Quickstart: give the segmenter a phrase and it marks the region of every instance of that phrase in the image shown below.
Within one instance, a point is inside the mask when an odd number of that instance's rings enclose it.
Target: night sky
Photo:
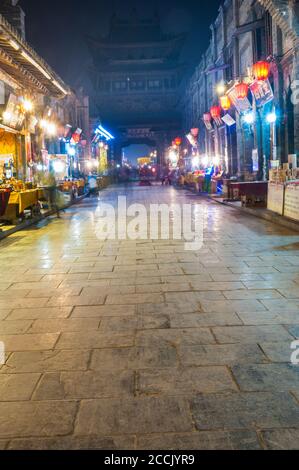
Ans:
[[[151,17],[156,9],[160,13],[162,28],[165,33],[174,32],[190,32],[182,54],[182,60],[190,66],[198,61],[208,45],[210,34],[209,25],[216,17],[221,0],[158,0],[154,1],[142,0],[137,1],[129,0],[41,0],[19,0],[20,4],[26,13],[27,40],[67,83],[74,87],[84,85],[85,91],[89,92],[88,68],[91,61],[85,39],[86,35],[100,36],[107,33],[109,19],[113,11],[117,12],[119,16],[126,18],[135,6],[140,17]]]

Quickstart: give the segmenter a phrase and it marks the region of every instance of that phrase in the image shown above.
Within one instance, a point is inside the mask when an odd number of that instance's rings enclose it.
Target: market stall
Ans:
[[[30,190],[12,191],[9,193],[9,197],[7,205],[3,215],[1,215],[1,219],[12,223],[18,220],[23,214],[26,209],[30,209],[32,211],[38,207],[38,189],[32,189]]]
[[[229,187],[230,189],[229,199],[236,200],[241,200],[243,206],[254,206],[258,205],[263,207],[267,205],[268,182],[260,181],[251,181],[249,182],[237,182],[231,183]]]
[[[283,216],[299,221],[299,169],[295,167],[295,164],[284,163],[282,168],[271,169],[269,174],[270,180],[268,184],[268,203],[267,205],[268,209]]]

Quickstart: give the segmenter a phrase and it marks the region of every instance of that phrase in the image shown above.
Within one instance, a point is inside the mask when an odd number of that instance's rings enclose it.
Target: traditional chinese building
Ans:
[[[209,46],[195,70],[186,88],[182,101],[184,128],[187,133],[193,127],[199,128],[200,152],[220,161],[230,174],[246,178],[266,178],[271,160],[278,160],[280,164],[287,162],[289,155],[299,154],[299,105],[298,80],[299,62],[298,58],[299,46],[299,2],[294,0],[223,0],[217,17],[211,26],[211,38]],[[234,119],[227,123],[211,119],[211,105],[219,107],[221,94],[227,93],[235,84],[245,82],[252,83],[253,64],[264,63],[270,65],[268,78],[255,89],[251,87],[248,96],[248,110],[252,108],[253,112],[249,117],[244,110],[237,110],[235,104],[228,110],[221,109],[222,115],[228,114]]]
[[[89,137],[89,101],[82,91],[75,93],[37,53],[24,39],[23,23],[24,17],[23,11],[19,8],[15,0],[0,2],[0,179],[14,177],[21,180],[32,180],[41,167],[44,170],[49,169],[52,161],[56,160],[57,154],[64,163],[69,174],[74,174],[79,169],[83,170],[86,159],[90,156]]]
[[[139,19],[135,10],[127,20],[120,19],[114,15],[111,19],[109,33],[105,38],[89,38],[89,45],[93,60],[92,78],[95,92],[94,101],[98,112],[96,117],[113,128],[118,136],[118,147],[116,151],[119,159],[121,147],[134,143],[142,143],[153,144],[161,151],[177,133],[180,128],[180,114],[178,108],[178,95],[183,71],[179,60],[181,49],[185,39],[184,35],[171,36],[163,34],[158,15],[150,19]]]

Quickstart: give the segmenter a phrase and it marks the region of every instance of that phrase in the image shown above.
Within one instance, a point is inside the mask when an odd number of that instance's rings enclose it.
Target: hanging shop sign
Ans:
[[[77,128],[75,132],[72,134],[71,143],[74,144],[78,144],[80,141],[81,136],[82,132],[82,129],[78,128]]]
[[[34,116],[30,116],[29,120],[28,121],[28,129],[29,133],[34,134],[35,134],[36,130],[36,126],[38,122],[37,118]]]
[[[225,114],[222,118],[222,120],[226,125],[230,127],[231,126],[235,124],[236,124],[236,122],[229,114]]]
[[[209,113],[205,113],[203,116],[203,120],[206,127],[208,131],[211,131],[213,128],[211,122],[211,114]]]
[[[253,149],[252,152],[252,160],[253,168],[253,172],[258,172],[259,170],[259,158],[258,149]]]
[[[210,112],[211,116],[218,127],[220,127],[222,124],[223,123],[221,117],[221,107],[219,106],[213,106],[210,110]]]
[[[3,117],[3,124],[16,130],[20,131],[22,130],[25,116],[21,109],[20,104],[17,97],[13,94],[10,94],[7,104],[6,108],[2,115]]]
[[[240,93],[237,87],[234,86],[234,87],[229,90],[227,94],[231,102],[235,107],[239,114],[240,114],[247,111],[251,109],[251,105],[246,95],[243,99],[243,97],[240,97]]]
[[[274,97],[273,91],[270,83],[268,79],[261,81],[256,80],[250,85],[250,89],[253,96],[256,102],[257,107],[261,107],[272,101]]]
[[[190,133],[186,135],[186,137],[191,145],[192,145],[192,147],[196,148],[198,144],[198,142],[196,138],[191,134],[193,133]]]

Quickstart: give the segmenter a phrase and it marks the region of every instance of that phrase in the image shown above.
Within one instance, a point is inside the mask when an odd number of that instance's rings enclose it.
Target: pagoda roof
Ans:
[[[139,19],[135,10],[129,19],[118,19],[115,15],[111,18],[108,36],[96,38],[90,37],[87,38],[91,52],[98,60],[106,61],[119,59],[126,60],[130,59],[159,58],[177,58],[186,39],[186,34],[171,35],[167,35],[162,32],[159,18],[156,14],[153,19]]]

